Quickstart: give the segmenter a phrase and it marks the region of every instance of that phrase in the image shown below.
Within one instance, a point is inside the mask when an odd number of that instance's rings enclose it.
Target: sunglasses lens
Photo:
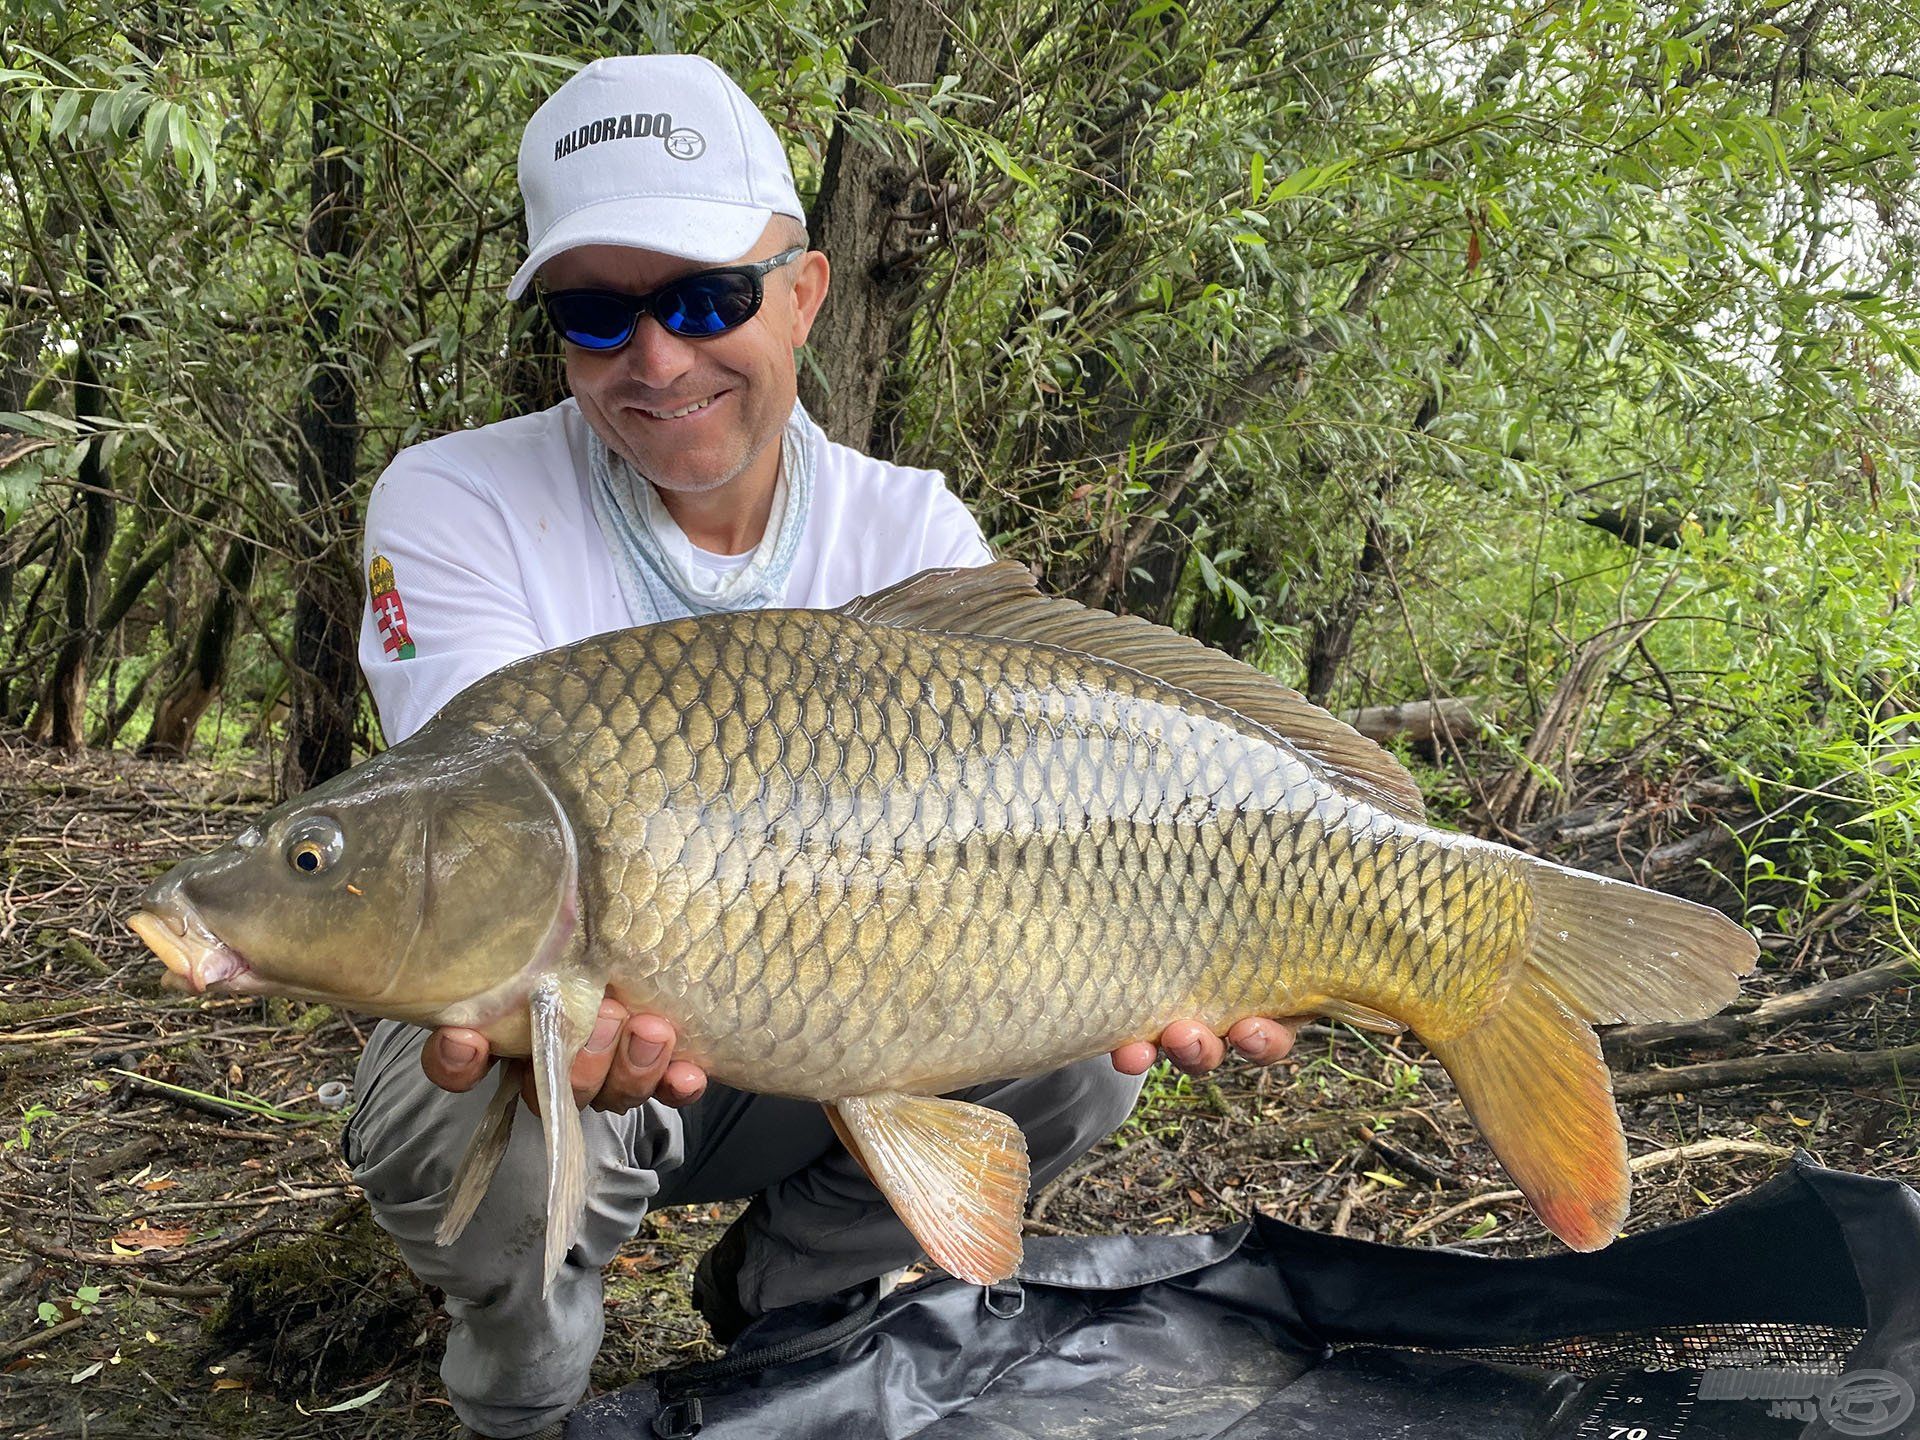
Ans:
[[[616,295],[575,291],[552,294],[547,299],[547,309],[554,327],[570,342],[585,349],[602,350],[618,348],[629,340],[637,322],[637,311],[633,304]]]
[[[654,312],[667,329],[678,335],[695,337],[718,334],[745,322],[756,310],[756,288],[750,276],[720,273],[692,276],[660,293]]]

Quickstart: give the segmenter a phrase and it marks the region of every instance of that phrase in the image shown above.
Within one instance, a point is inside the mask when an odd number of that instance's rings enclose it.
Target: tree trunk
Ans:
[[[93,438],[77,470],[83,519],[80,545],[70,560],[65,580],[65,635],[49,681],[43,713],[46,737],[69,752],[85,749],[85,711],[99,589],[114,536],[116,507],[104,454],[105,437]],[[74,417],[82,423],[103,413],[101,382],[97,364],[96,336],[82,333],[73,363]],[[88,250],[87,277],[96,296],[112,293],[105,249],[106,217],[102,216]]]
[[[1398,551],[1381,520],[1392,498],[1391,471],[1381,470],[1364,524],[1364,541],[1345,588],[1330,609],[1317,619],[1306,646],[1307,671],[1304,692],[1314,703],[1324,705],[1349,653],[1357,621],[1370,602],[1374,587]]]
[[[1136,274],[1153,239],[1133,223],[1136,196],[1155,166],[1159,128],[1154,101],[1197,84],[1205,72],[1196,64],[1170,75],[1162,56],[1180,53],[1180,37],[1188,22],[1185,8],[1177,5],[1141,19],[1131,0],[1122,0],[1081,15],[1078,28],[1088,47],[1088,68],[1116,67],[1107,79],[1113,88],[1082,126],[1086,144],[1060,202],[1060,243],[1076,277],[1070,291],[1054,303],[1097,328],[1101,297],[1118,277]],[[1045,453],[1051,461],[1066,466],[1092,457],[1105,468],[1125,454],[1143,420],[1146,395],[1136,378],[1117,365],[1112,351],[1098,343],[1074,355],[1082,373],[1078,389],[1045,437]],[[1137,613],[1150,613],[1155,598],[1143,596]],[[1169,601],[1172,593],[1163,587],[1155,595]]]
[[[212,519],[219,506],[218,496],[209,495],[189,515],[167,527],[136,556],[128,562],[113,590],[101,606],[95,620],[94,649],[96,656],[105,638],[129,615],[163,567],[171,571],[166,600],[169,607],[177,605],[178,570],[172,563],[192,524],[203,524]],[[169,643],[178,636],[168,633]]]
[[[255,543],[237,536],[230,544],[218,575],[215,593],[203,617],[185,666],[157,703],[152,724],[139,752],[143,755],[182,759],[190,748],[197,724],[217,695],[226,671],[243,599],[251,587],[259,552]]]
[[[285,794],[295,794],[349,767],[352,757],[353,717],[359,692],[355,650],[359,592],[351,574],[343,574],[340,559],[350,527],[358,434],[356,393],[352,369],[340,343],[341,317],[338,297],[345,292],[347,261],[356,241],[360,180],[347,155],[344,95],[337,80],[312,98],[311,210],[305,246],[311,261],[305,334],[311,373],[301,408],[298,484],[304,523],[294,530],[296,573],[289,738],[280,777]]]
[[[923,172],[915,157],[893,156],[858,139],[847,119],[848,110],[883,117],[892,107],[870,88],[850,79],[827,149],[811,223],[812,243],[827,255],[833,270],[830,295],[807,352],[818,370],[802,373],[802,389],[807,407],[832,438],[862,449],[885,445],[885,428],[877,423],[879,401],[899,306],[911,289],[910,238],[900,219]],[[894,87],[929,83],[939,74],[945,28],[920,0],[870,0],[855,41],[851,68]]]
[[[1355,628],[1370,600],[1375,586],[1403,556],[1407,543],[1392,533],[1386,523],[1398,478],[1390,465],[1377,470],[1366,504],[1363,544],[1344,591],[1317,622],[1307,644],[1308,671],[1304,693],[1315,703],[1324,704],[1350,651]],[[1408,423],[1408,433],[1414,435],[1427,433],[1439,416],[1443,399],[1438,386],[1430,387]],[[1467,353],[1464,337],[1451,348],[1442,373],[1451,373],[1464,363]]]
[[[89,738],[89,745],[95,749],[112,749],[120,735],[135,716],[145,696],[157,678],[174,671],[184,660],[186,646],[176,643],[131,685],[125,694],[115,702],[109,712],[102,715]]]
[[[44,651],[47,633],[53,622],[41,605],[58,567],[50,555],[11,624],[12,633],[7,642],[6,671],[0,674],[0,721],[32,731],[28,719],[44,715],[43,690],[32,681],[35,658]],[[67,516],[59,513],[53,524],[54,544],[66,529]]]
[[[43,359],[52,304],[43,297],[56,292],[65,278],[46,247],[71,232],[73,212],[63,195],[55,195],[42,209],[38,234],[39,246],[16,263],[6,311],[0,318],[0,411],[17,412],[32,408],[31,401],[48,368]],[[0,617],[11,611],[17,569],[25,561],[0,559]],[[6,536],[8,521],[4,507],[0,507],[0,539]],[[0,692],[0,713],[4,712],[5,695]]]

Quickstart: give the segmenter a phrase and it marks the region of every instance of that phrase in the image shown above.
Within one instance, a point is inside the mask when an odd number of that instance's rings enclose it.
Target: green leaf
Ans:
[[[981,136],[981,146],[988,159],[999,169],[1010,178],[1025,186],[1036,187],[1037,183],[1033,176],[1013,160],[1003,144],[993,136]]]
[[[158,164],[162,162],[167,151],[170,120],[170,114],[174,107],[173,103],[164,99],[156,99],[147,109],[142,124],[142,151],[149,163]]]
[[[1351,157],[1336,160],[1326,164],[1305,166],[1292,172],[1276,183],[1268,193],[1268,199],[1284,199],[1314,193],[1332,186],[1353,169],[1354,161]]]
[[[7,428],[31,435],[45,437],[80,434],[85,427],[71,418],[46,410],[35,409],[19,412],[0,411],[0,428]]]
[[[83,97],[83,91],[75,89],[63,92],[54,107],[50,121],[50,129],[54,136],[64,138],[72,128]]]
[[[1194,556],[1201,573],[1202,582],[1210,594],[1219,595],[1221,586],[1221,578],[1215,565],[1206,555],[1196,550]]]
[[[1793,182],[1794,170],[1778,126],[1768,119],[1760,118],[1752,123],[1769,146],[1769,154],[1779,178],[1784,182]]]

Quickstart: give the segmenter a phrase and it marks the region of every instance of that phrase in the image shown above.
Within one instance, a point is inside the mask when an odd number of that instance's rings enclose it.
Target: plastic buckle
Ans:
[[[651,1424],[652,1432],[661,1440],[689,1440],[698,1435],[703,1427],[703,1414],[701,1402],[697,1396],[669,1403],[657,1413]]]
[[[1025,1301],[1024,1289],[1016,1278],[985,1287],[983,1291],[983,1304],[990,1313],[1001,1319],[1015,1318],[1023,1313]]]

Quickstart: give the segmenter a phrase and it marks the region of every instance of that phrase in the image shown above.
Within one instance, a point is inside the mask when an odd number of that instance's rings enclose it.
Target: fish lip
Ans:
[[[251,968],[240,954],[213,935],[189,907],[165,910],[146,906],[128,917],[126,924],[167,967],[167,986],[200,995],[215,988],[243,993],[258,993]]]

